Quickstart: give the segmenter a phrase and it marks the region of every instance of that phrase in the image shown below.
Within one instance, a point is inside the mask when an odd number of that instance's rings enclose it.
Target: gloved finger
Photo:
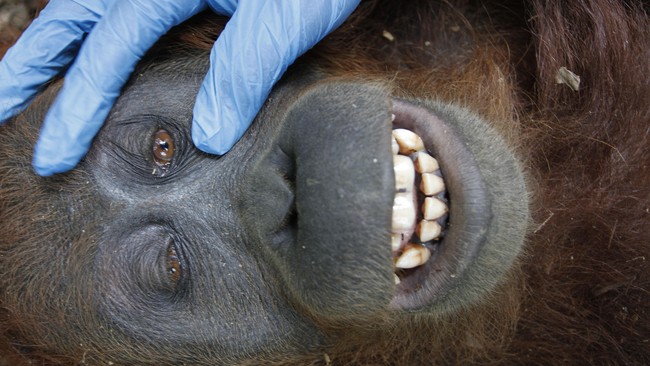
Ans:
[[[321,0],[313,1],[291,0],[248,1],[240,0],[236,11],[215,43],[210,56],[211,66],[199,91],[193,113],[192,138],[198,148],[208,153],[223,154],[229,150],[245,132],[267,97],[272,87],[291,63],[344,21],[358,5],[359,0]]]
[[[75,166],[86,153],[94,137],[106,118],[121,89],[145,52],[164,34],[172,27],[205,8],[204,2],[199,0],[168,1],[154,0],[117,0],[107,11],[105,15],[90,33],[81,48],[77,59],[66,75],[63,87],[45,119],[36,147],[33,159],[33,165],[37,173],[45,176],[69,170]]]
[[[6,53],[0,64],[0,123],[24,110],[45,83],[71,63],[75,56],[85,35],[92,29],[104,11],[103,2],[94,2],[92,9],[69,0],[52,0],[25,31],[14,46]]]
[[[208,4],[211,10],[218,14],[228,16],[232,16],[236,10],[239,0],[208,0]]]

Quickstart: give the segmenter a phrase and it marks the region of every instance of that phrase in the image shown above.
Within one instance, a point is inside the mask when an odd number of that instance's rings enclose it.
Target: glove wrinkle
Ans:
[[[23,110],[51,78],[70,66],[58,98],[47,115],[34,154],[34,167],[39,174],[49,175],[70,169],[84,156],[124,85],[140,59],[155,42],[171,28],[208,7],[218,13],[232,16],[210,53],[211,66],[199,91],[194,109],[192,136],[198,148],[210,153],[224,154],[240,139],[252,122],[276,82],[296,59],[344,21],[358,4],[360,0],[266,0],[194,0],[172,1],[144,0],[51,0],[13,48],[8,51],[0,66],[0,122]]]

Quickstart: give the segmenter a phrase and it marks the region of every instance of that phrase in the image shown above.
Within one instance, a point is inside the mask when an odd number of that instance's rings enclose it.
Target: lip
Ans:
[[[318,296],[300,298],[307,307],[326,317],[337,317],[342,306],[355,307],[359,313],[370,313],[387,309],[412,311],[455,308],[461,295],[463,303],[483,295],[497,284],[516,257],[523,241],[528,220],[527,192],[520,164],[497,132],[484,120],[469,111],[447,103],[397,99],[380,85],[335,80],[304,89],[290,100],[275,143],[290,161],[295,199],[289,217],[293,230],[280,233],[273,251],[280,275],[292,293],[307,294],[318,291]],[[433,248],[431,257],[424,265],[400,273],[400,283],[396,285],[391,242],[393,205],[395,196],[395,182],[391,137],[394,128],[405,128],[420,136],[430,154],[438,160],[447,192],[449,215],[445,235]],[[256,164],[261,177],[274,164]],[[305,303],[304,298],[329,300]],[[272,99],[271,103],[281,103],[284,97]],[[261,159],[274,161],[272,154]],[[309,273],[309,276],[296,276],[295,273]]]
[[[468,263],[475,259],[486,241],[487,231],[491,218],[490,201],[485,184],[473,155],[452,127],[429,109],[397,99],[393,99],[392,113],[396,116],[392,128],[404,128],[413,131],[423,139],[426,148],[438,160],[445,179],[450,206],[448,226],[445,237],[440,240],[432,254],[431,259],[422,266],[409,270],[396,287],[391,307],[395,309],[418,309],[431,304],[456,282],[460,281]],[[470,261],[459,261],[458,258],[466,258]]]

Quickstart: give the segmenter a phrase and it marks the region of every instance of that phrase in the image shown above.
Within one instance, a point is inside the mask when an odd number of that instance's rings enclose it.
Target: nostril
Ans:
[[[296,163],[295,156],[278,145],[273,153],[269,154],[265,162],[269,168],[273,170],[274,174],[281,179],[284,190],[283,199],[277,201],[275,206],[279,216],[276,227],[272,229],[272,233],[271,244],[274,249],[279,249],[287,246],[295,242],[297,230],[298,218],[295,201],[296,183]]]
[[[279,228],[272,234],[272,238],[271,242],[274,249],[279,249],[291,245],[296,242],[296,237],[298,221],[298,217],[297,212],[295,208],[295,202],[292,202],[290,207],[286,214],[286,215]]]
[[[294,153],[289,150],[282,147],[283,146],[278,146],[275,152],[269,155],[267,162],[287,180],[291,184],[292,190],[295,188],[296,174],[296,157]]]
[[[264,151],[258,153],[259,158],[249,163],[246,169],[242,170],[242,174],[238,179],[239,183],[236,196],[238,214],[246,233],[257,241],[275,249],[295,237],[293,232],[296,225],[295,208],[295,165],[294,160],[280,148],[276,145]]]
[[[295,204],[295,200],[294,200],[291,205],[289,211],[285,220],[285,222],[284,226],[286,226],[297,227],[298,219],[298,217],[297,212]]]

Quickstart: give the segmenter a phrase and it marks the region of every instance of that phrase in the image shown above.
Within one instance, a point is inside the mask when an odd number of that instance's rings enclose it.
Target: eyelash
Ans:
[[[113,135],[104,145],[109,164],[113,161],[107,168],[112,170],[116,168],[125,170],[125,176],[139,184],[150,185],[156,185],[163,184],[189,169],[196,169],[194,161],[206,155],[195,149],[191,141],[187,124],[173,119],[164,119],[159,116],[145,115],[139,115],[127,120],[123,121],[111,127],[111,132],[106,132],[108,136]],[[159,161],[155,162],[154,147],[156,135],[163,130],[173,142],[173,156],[168,163]],[[214,159],[219,157],[209,156]]]
[[[143,137],[132,143],[120,144],[114,140],[109,141],[110,147],[107,149],[112,159],[116,160],[118,166],[126,170],[127,175],[136,179],[141,178],[139,183],[152,183],[159,184],[172,177],[178,172],[184,160],[182,137],[178,138],[180,134],[165,130],[159,128],[153,131],[166,131],[173,141],[174,147],[173,159],[166,163],[161,164],[156,162],[153,149],[155,142],[156,132],[150,132],[139,134],[138,135]],[[128,148],[133,145],[138,146],[138,149]]]
[[[132,152],[128,149],[122,145],[117,143],[114,141],[110,141],[110,145],[114,148],[110,149],[112,153],[110,154],[114,159],[118,159],[121,163],[120,165],[136,173],[148,170],[148,165],[146,161],[147,160],[143,160],[141,155],[137,153]]]

